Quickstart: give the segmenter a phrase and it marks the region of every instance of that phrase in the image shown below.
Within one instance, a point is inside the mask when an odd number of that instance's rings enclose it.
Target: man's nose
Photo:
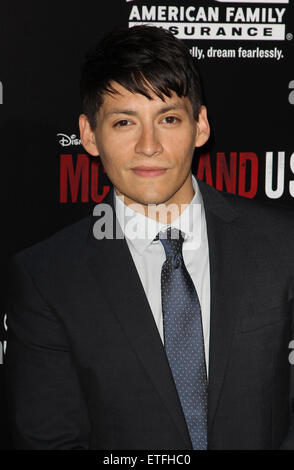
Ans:
[[[142,128],[138,140],[135,147],[136,152],[142,155],[151,157],[162,151],[162,146],[158,134],[152,125],[148,125],[143,127]]]

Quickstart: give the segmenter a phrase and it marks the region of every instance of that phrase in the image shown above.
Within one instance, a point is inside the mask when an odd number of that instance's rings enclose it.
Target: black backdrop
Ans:
[[[249,1],[197,0],[151,1],[120,0],[60,2],[57,8],[51,1],[36,2],[31,0],[20,2],[12,1],[1,4],[0,30],[1,66],[0,70],[1,180],[1,215],[2,221],[1,268],[5,279],[7,258],[13,253],[43,239],[87,214],[106,193],[108,182],[99,160],[90,158],[79,144],[78,117],[80,111],[79,92],[79,67],[87,49],[96,43],[102,35],[117,26],[151,22],[159,26],[172,28],[173,32],[185,40],[195,58],[199,63],[212,130],[212,136],[208,144],[194,157],[193,172],[216,187],[248,197],[259,198],[271,204],[292,205],[294,196],[294,150],[293,141],[294,89],[293,50],[294,9],[291,1]],[[6,402],[4,398],[3,375],[6,341],[5,318],[5,280],[1,302],[0,331],[0,448],[9,449],[10,442],[6,419]]]

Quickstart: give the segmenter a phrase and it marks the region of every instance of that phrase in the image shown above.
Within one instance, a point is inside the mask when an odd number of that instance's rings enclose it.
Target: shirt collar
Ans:
[[[189,240],[192,244],[196,242],[195,227],[201,227],[201,216],[203,212],[203,201],[196,178],[192,174],[192,182],[194,193],[193,198],[178,218],[174,220],[170,225],[163,224],[125,205],[122,199],[117,195],[114,189],[114,194],[116,215],[124,235],[137,251],[140,255],[153,243],[160,243],[160,241],[153,241],[159,231],[163,232],[170,226],[181,230],[184,236],[185,241]]]

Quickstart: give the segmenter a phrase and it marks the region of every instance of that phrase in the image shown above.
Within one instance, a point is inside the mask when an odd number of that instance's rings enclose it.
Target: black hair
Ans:
[[[164,96],[171,97],[171,91],[175,92],[180,97],[188,97],[192,105],[193,115],[197,121],[202,101],[202,95],[199,75],[194,60],[185,44],[174,36],[170,31],[152,26],[143,25],[125,29],[116,30],[104,37],[97,46],[88,52],[86,59],[81,69],[80,89],[83,113],[87,116],[92,130],[96,129],[97,121],[97,113],[103,102],[103,94],[108,93],[115,93],[111,82],[116,82],[131,92],[142,94],[151,100],[150,90],[164,101]]]

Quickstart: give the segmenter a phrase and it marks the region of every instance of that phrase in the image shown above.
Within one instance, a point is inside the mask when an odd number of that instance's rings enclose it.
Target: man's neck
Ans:
[[[128,198],[115,189],[116,194],[121,198],[125,205],[149,218],[150,218],[164,224],[170,224],[179,217],[191,202],[195,194],[192,181],[192,174],[190,174],[185,183],[176,194],[172,196],[169,200],[158,204],[145,204],[137,202]]]

